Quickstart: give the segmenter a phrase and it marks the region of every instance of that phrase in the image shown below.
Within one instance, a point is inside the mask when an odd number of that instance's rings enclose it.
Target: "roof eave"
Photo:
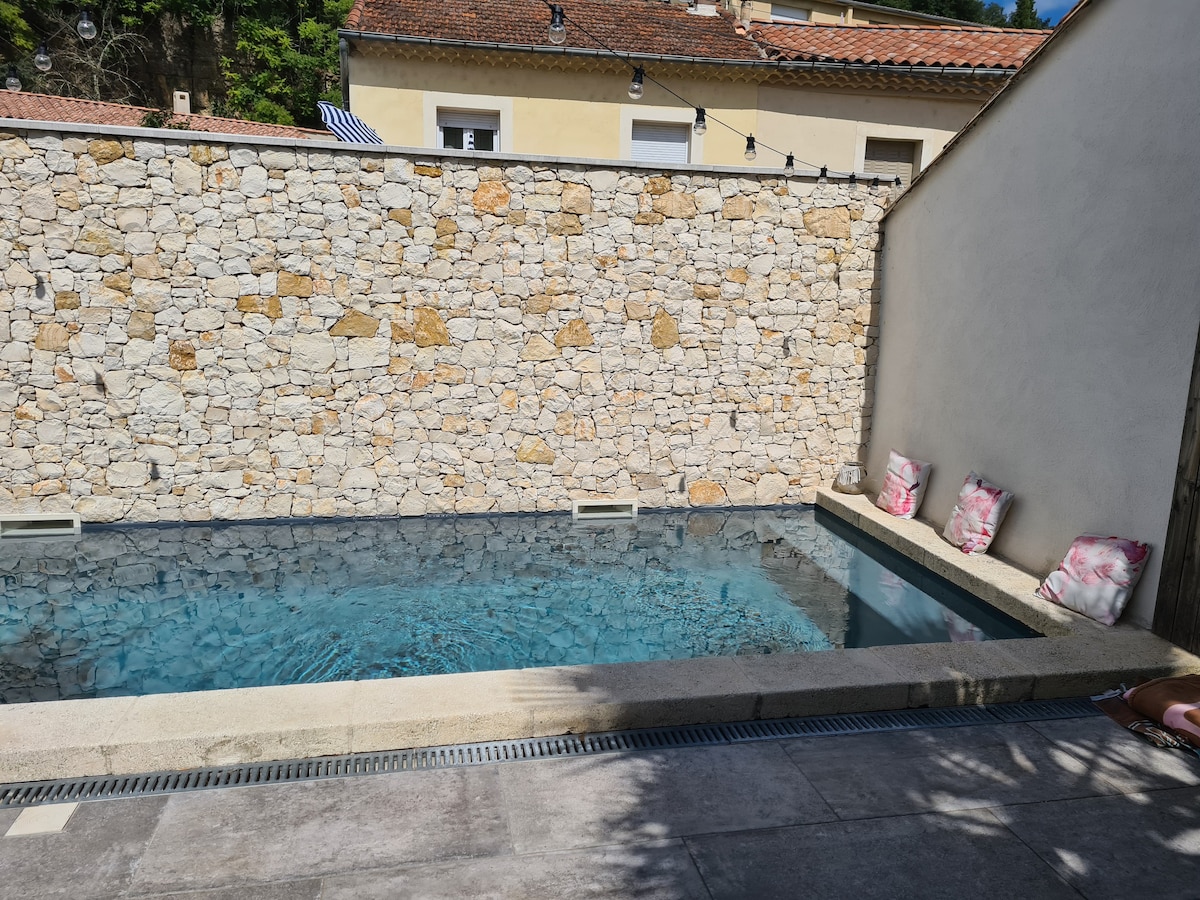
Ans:
[[[440,47],[482,51],[509,52],[592,58],[614,58],[642,62],[655,62],[778,70],[859,71],[906,73],[921,75],[940,75],[1006,78],[1012,75],[1017,69],[1006,68],[867,63],[848,61],[762,59],[758,60],[616,52],[600,49],[557,47],[499,42],[477,42],[341,29],[337,34],[344,39],[430,47]]]

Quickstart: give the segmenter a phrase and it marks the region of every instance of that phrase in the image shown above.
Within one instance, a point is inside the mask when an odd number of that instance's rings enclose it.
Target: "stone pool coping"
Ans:
[[[1045,638],[966,644],[926,644],[781,655],[548,668],[114,698],[58,701],[0,706],[0,783],[167,770],[458,743],[657,726],[1081,696],[1141,678],[1200,671],[1200,659],[1131,624],[1106,627],[1033,597],[1038,578],[993,557],[969,557],[944,542],[933,527],[918,521],[898,520],[875,508],[869,499],[820,491],[817,505],[1041,632]]]

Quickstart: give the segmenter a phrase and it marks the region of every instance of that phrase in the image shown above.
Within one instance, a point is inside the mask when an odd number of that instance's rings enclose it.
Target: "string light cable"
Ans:
[[[643,94],[645,81],[652,83],[685,105],[696,111],[696,118],[692,131],[702,135],[707,129],[707,122],[714,122],[737,134],[747,141],[745,155],[748,161],[754,159],[760,146],[790,161],[791,172],[786,174],[793,174],[796,161],[794,154],[782,151],[748,134],[707,112],[706,108],[695,104],[665,84],[646,72],[644,66],[640,65],[627,55],[616,50],[592,33],[583,25],[567,13],[561,5],[543,0],[551,12],[550,39],[555,43],[561,43],[565,38],[564,22],[568,22],[602,48],[633,70],[629,93],[631,99],[640,99]],[[804,160],[798,161],[815,170],[821,167]]]
[[[640,99],[643,94],[645,80],[649,81],[685,105],[695,110],[696,118],[692,129],[697,135],[706,132],[708,122],[714,122],[745,139],[747,143],[744,155],[748,161],[756,159],[758,146],[777,154],[785,159],[784,171],[787,176],[793,175],[797,161],[820,173],[820,179],[844,178],[855,184],[857,176],[854,172],[829,172],[828,168],[795,157],[794,153],[782,151],[708,113],[706,108],[693,103],[665,84],[646,72],[644,66],[640,65],[629,56],[616,50],[600,39],[567,13],[561,5],[544,0],[551,13],[549,38],[555,45],[565,42],[565,22],[569,21],[572,25],[598,45],[633,70],[629,93],[631,99]],[[897,177],[895,183],[897,187],[901,185],[901,179]]]

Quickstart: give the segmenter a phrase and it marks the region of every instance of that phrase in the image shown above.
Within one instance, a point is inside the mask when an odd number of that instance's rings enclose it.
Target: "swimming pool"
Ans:
[[[143,527],[92,527],[77,540],[21,539],[0,543],[0,701],[20,702],[533,667],[750,654],[816,652],[835,648],[1035,636],[1035,632],[944,582],[818,510],[794,509],[645,512],[632,522],[577,523],[562,514]]]

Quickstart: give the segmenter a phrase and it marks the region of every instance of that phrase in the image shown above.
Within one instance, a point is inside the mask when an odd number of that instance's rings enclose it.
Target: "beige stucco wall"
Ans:
[[[868,467],[877,486],[891,446],[936,465],[921,516],[944,523],[963,478],[971,468],[1017,495],[993,549],[1042,575],[1055,567],[1078,533],[1114,534],[1151,542],[1155,550],[1131,608],[1131,620],[1147,626],[1152,619],[1200,315],[1200,264],[1193,249],[1200,243],[1200,224],[1191,197],[1200,122],[1194,114],[1181,115],[1199,60],[1200,6],[1189,0],[1162,0],[1160,18],[1147,20],[1139,3],[1095,2],[1045,55],[906,196],[884,222],[881,349]]]
[[[762,86],[758,91],[759,134],[766,143],[789,150],[815,166],[827,166],[832,170],[865,171],[864,158],[867,138],[878,138],[919,142],[917,167],[926,166],[979,109],[979,101],[879,95],[805,88]]]
[[[501,151],[618,160],[629,158],[632,121],[692,123],[695,111],[648,80],[641,102],[628,100],[629,75],[512,68],[354,54],[351,60],[350,109],[374,127],[387,142],[407,146],[436,147],[437,109],[495,110],[501,116]],[[745,138],[713,121],[720,120],[761,140],[755,167],[781,169],[786,153],[835,170],[862,170],[866,137],[921,141],[921,165],[926,164],[982,104],[977,100],[832,91],[655,75],[675,92],[705,107],[710,121],[706,135],[691,136],[690,163],[744,167]]]

